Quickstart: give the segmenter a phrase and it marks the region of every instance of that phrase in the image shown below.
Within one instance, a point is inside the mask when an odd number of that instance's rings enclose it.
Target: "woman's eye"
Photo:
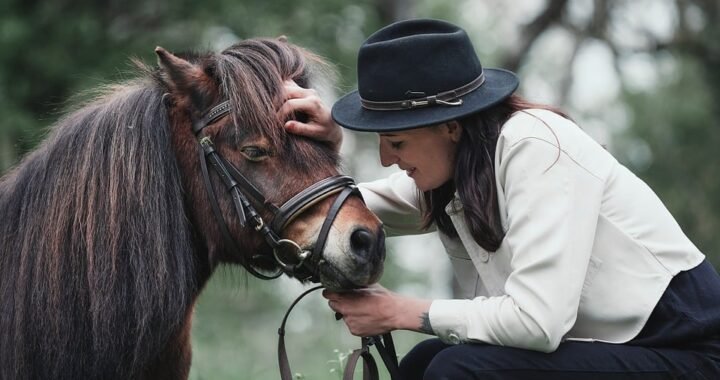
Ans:
[[[260,161],[264,159],[269,155],[267,150],[256,146],[245,146],[240,150],[243,155],[248,159],[252,161]]]
[[[390,142],[391,147],[394,149],[398,149],[402,146],[403,142],[401,141],[397,142]]]

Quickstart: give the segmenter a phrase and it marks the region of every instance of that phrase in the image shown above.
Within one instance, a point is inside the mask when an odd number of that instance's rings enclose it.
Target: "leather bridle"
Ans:
[[[226,244],[236,252],[240,251],[237,244],[230,234],[228,226],[222,214],[208,168],[208,162],[222,181],[230,195],[241,226],[245,227],[248,223],[256,231],[260,233],[273,252],[272,257],[255,255],[248,260],[244,255],[237,255],[242,259],[241,263],[249,273],[261,279],[274,279],[285,273],[302,280],[319,281],[319,266],[330,229],[344,202],[353,194],[362,197],[352,177],[342,175],[335,175],[316,182],[295,195],[279,207],[267,200],[260,190],[216,150],[211,139],[203,133],[204,129],[229,113],[231,108],[227,100],[215,106],[193,124],[193,130],[201,147],[199,151],[204,184],[209,198],[212,209]],[[310,251],[304,249],[292,240],[280,238],[282,230],[296,217],[312,206],[339,192],[330,208],[322,225],[314,246]],[[277,266],[279,270],[270,274],[261,273],[255,267],[263,261]],[[255,206],[271,216],[270,224],[265,222]],[[287,257],[287,248],[291,257]],[[307,265],[311,261],[315,266]]]
[[[268,201],[261,192],[235,167],[217,152],[210,138],[203,133],[203,129],[230,113],[229,101],[223,101],[211,109],[200,119],[193,124],[193,129],[201,147],[199,151],[203,180],[212,209],[226,244],[239,253],[239,247],[230,233],[220,208],[207,164],[209,162],[229,192],[241,226],[245,227],[248,223],[263,236],[266,242],[273,250],[272,258],[255,254],[248,262],[241,254],[241,263],[249,273],[261,279],[274,279],[285,273],[300,279],[319,282],[319,266],[330,229],[342,206],[349,196],[356,195],[363,199],[352,177],[341,175],[331,176],[314,183],[292,197],[279,207]],[[375,345],[393,380],[400,380],[397,358],[391,335],[388,333],[380,336],[362,338],[362,347],[353,351],[349,357],[344,373],[344,380],[352,380],[355,367],[361,358],[363,362],[363,379],[374,380],[379,378],[376,364],[370,352],[370,346]],[[296,217],[312,206],[339,192],[329,209],[314,246],[311,251],[305,250],[292,240],[280,238],[282,230]],[[311,292],[323,287],[317,286],[305,292],[295,300],[287,311],[279,328],[278,357],[282,380],[293,380],[285,347],[285,325],[291,311],[300,299]],[[279,268],[277,272],[268,275],[258,271],[251,261],[258,263],[263,260],[269,260]],[[280,252],[284,246],[294,250],[294,263],[287,262]],[[273,217],[269,225],[264,221],[253,203]],[[306,265],[311,261],[315,266]]]

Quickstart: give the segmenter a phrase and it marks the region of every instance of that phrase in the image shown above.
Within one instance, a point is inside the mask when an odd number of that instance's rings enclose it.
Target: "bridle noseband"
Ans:
[[[210,138],[203,133],[204,129],[230,112],[229,101],[223,101],[211,109],[201,118],[193,123],[193,129],[201,147],[199,151],[203,179],[213,212],[225,241],[234,251],[239,252],[238,245],[232,237],[222,214],[208,168],[208,162],[222,181],[230,195],[241,226],[249,224],[264,237],[265,242],[273,249],[273,258],[259,255],[252,256],[251,260],[258,263],[264,260],[279,267],[278,271],[269,275],[259,272],[252,263],[244,259],[240,262],[251,274],[261,279],[274,279],[286,273],[302,280],[320,281],[318,268],[330,229],[342,206],[350,195],[361,195],[352,177],[342,175],[335,175],[316,182],[295,195],[279,207],[268,201],[260,191],[235,167],[217,152]],[[283,229],[296,217],[312,206],[339,192],[330,208],[324,221],[315,244],[311,251],[305,250],[292,240],[279,238]],[[271,223],[267,225],[254,205],[272,216]],[[290,249],[295,256],[290,263],[282,254],[284,248]],[[316,263],[315,268],[305,264],[307,260]]]

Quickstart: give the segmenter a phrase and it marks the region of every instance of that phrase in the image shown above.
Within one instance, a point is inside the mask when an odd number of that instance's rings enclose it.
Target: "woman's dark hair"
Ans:
[[[424,227],[429,228],[434,222],[440,231],[452,237],[457,237],[457,232],[444,207],[452,200],[456,191],[463,206],[465,221],[473,238],[481,247],[490,252],[497,251],[505,235],[500,219],[496,185],[494,162],[496,145],[503,124],[516,112],[528,109],[547,109],[568,118],[563,112],[549,106],[532,103],[517,95],[512,95],[504,101],[488,109],[457,120],[462,127],[462,135],[458,144],[455,161],[454,178],[436,189],[424,192],[424,205],[423,209]]]

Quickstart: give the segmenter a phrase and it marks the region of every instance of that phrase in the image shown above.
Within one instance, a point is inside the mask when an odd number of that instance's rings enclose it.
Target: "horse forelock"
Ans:
[[[146,360],[155,356],[182,322],[196,290],[191,233],[183,207],[180,174],[170,143],[167,115],[161,100],[163,90],[160,84],[148,77],[114,86],[104,94],[60,120],[42,145],[0,181],[0,292],[0,378],[28,377],[67,378],[124,378],[136,376]]]
[[[324,145],[309,139],[290,134],[283,128],[284,121],[295,115],[279,115],[278,110],[284,102],[283,93],[283,83],[287,80],[293,80],[303,87],[309,87],[313,69],[327,65],[319,57],[299,47],[276,39],[251,39],[239,42],[217,55],[214,70],[221,87],[221,92],[230,102],[235,136],[243,136],[249,133],[264,136],[269,140],[279,154],[285,157],[286,164],[303,173],[326,172],[336,170],[339,160],[338,155]]]

